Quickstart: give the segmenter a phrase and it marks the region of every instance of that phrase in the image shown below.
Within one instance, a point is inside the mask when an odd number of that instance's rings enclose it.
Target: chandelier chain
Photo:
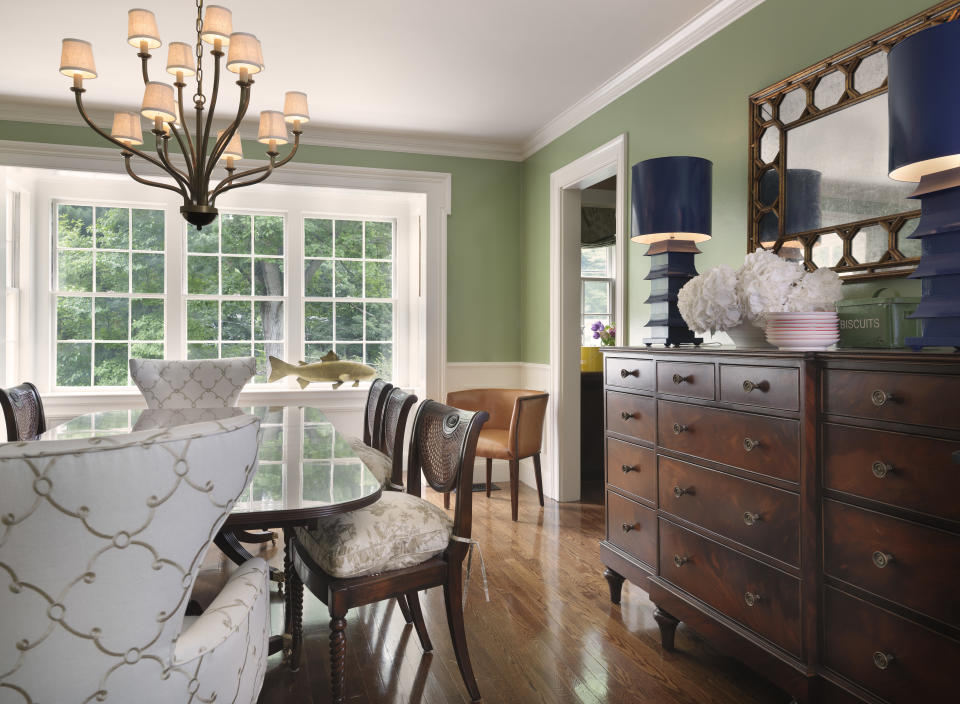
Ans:
[[[203,92],[203,80],[202,57],[203,52],[202,45],[203,5],[203,0],[196,0],[197,11],[196,28],[197,35],[196,50],[196,70],[197,90],[194,96],[195,103],[198,108],[203,106],[207,100]]]

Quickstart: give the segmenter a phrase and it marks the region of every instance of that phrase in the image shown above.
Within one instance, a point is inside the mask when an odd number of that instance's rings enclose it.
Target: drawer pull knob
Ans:
[[[748,437],[743,439],[743,447],[745,451],[750,452],[761,445],[761,442]]]
[[[886,670],[895,659],[894,655],[889,653],[885,653],[881,651],[877,651],[873,653],[873,662],[876,667],[881,670]]]
[[[630,376],[633,376],[639,378],[639,369],[627,370],[629,369],[621,368],[620,373],[621,377],[625,379]]]
[[[624,473],[628,473],[632,471],[637,471],[637,468],[635,466],[631,466],[624,463],[621,467],[622,472]]]
[[[672,427],[673,432],[675,435],[679,435],[684,432],[688,430],[687,426],[679,423],[674,423]]]
[[[744,595],[745,602],[748,607],[752,607],[756,605],[761,599],[761,595],[748,591]]]
[[[743,519],[744,523],[748,526],[752,526],[756,523],[761,520],[760,514],[748,511],[743,513]]]
[[[879,408],[884,406],[889,402],[895,402],[896,400],[893,394],[890,393],[883,390],[877,389],[872,392],[871,399],[873,405]]]
[[[636,414],[625,411],[622,411],[620,414],[621,418],[625,421],[629,420],[635,417]]]
[[[686,382],[688,383],[692,381],[692,376],[688,375],[684,376],[679,374],[673,374],[672,379],[673,383],[678,385]]]
[[[684,489],[677,485],[678,486],[674,486],[673,491],[674,496],[679,499],[681,497],[686,494],[691,496],[693,492],[689,489]]]
[[[764,392],[769,391],[769,383],[765,380],[758,382],[753,382],[749,380],[745,380],[742,385],[743,391],[747,393],[757,390]]]
[[[880,551],[875,551],[872,556],[872,561],[877,568],[884,568],[892,562],[894,558],[892,554],[887,553]]]
[[[635,529],[635,524],[623,523],[622,523],[621,527],[624,533],[628,533],[633,530]]]
[[[889,473],[893,472],[894,468],[891,464],[881,461],[877,461],[872,464],[872,472],[875,477],[879,479],[885,478]]]
[[[684,555],[675,554],[673,560],[676,567],[681,567],[689,561],[688,557]]]

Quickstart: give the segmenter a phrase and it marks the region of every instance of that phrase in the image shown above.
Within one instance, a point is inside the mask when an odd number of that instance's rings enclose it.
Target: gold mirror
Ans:
[[[907,199],[915,185],[888,178],[887,51],[906,37],[929,26],[947,21],[960,7],[959,0],[939,4],[750,96],[749,205],[748,252],[765,246],[790,259],[803,261],[808,268],[832,267],[845,281],[904,276],[914,270],[920,258],[920,242],[907,238],[916,228],[920,213],[918,202]]]

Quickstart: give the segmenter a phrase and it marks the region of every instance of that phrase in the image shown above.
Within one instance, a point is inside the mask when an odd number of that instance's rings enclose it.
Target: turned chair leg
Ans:
[[[512,521],[518,521],[519,481],[519,461],[515,459],[511,459],[509,463],[511,502]]]
[[[541,468],[540,453],[538,452],[532,456],[533,458],[539,502],[540,506],[544,507],[544,501],[542,477]]]
[[[492,458],[486,458],[486,495],[488,499],[491,493],[492,473]]]
[[[445,510],[450,508],[450,496],[449,492],[445,492],[443,496],[443,502]]]
[[[330,624],[330,668],[331,700],[334,704],[342,704],[346,701],[345,696],[345,664],[346,638],[345,634],[346,622],[345,618],[346,610],[334,605],[335,600],[331,599],[329,611],[331,617]]]
[[[414,591],[407,594],[406,599],[408,603],[414,626],[424,652],[428,652],[432,651],[432,645],[427,631],[420,604],[418,592]]]
[[[406,624],[412,623],[412,617],[410,607],[409,609],[407,598],[401,594],[396,597],[400,610]]]
[[[469,656],[464,626],[462,603],[462,578],[460,566],[451,566],[444,587],[444,595],[446,612],[451,638],[461,675],[472,701],[480,701],[479,689],[472,668]]]

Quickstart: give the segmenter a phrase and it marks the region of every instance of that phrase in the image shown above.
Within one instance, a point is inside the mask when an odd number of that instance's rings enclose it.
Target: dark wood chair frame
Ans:
[[[389,395],[395,387],[391,384],[378,378],[372,382],[368,393],[364,414],[363,440],[364,444],[382,450],[383,420],[384,408]]]
[[[8,443],[9,442],[34,440],[33,439],[47,430],[46,419],[40,394],[35,385],[29,382],[23,382],[22,384],[6,389],[0,390],[0,405],[4,413]],[[27,433],[18,425],[13,401],[11,395],[26,393],[33,396],[37,410],[37,425],[32,436]]]
[[[419,406],[415,418],[408,459],[407,492],[421,497],[421,471],[430,487],[439,492],[447,492],[456,487],[458,491],[454,514],[453,536],[444,552],[416,566],[388,572],[351,578],[336,578],[324,573],[294,536],[292,542],[293,576],[289,585],[295,606],[292,662],[295,667],[299,665],[302,635],[302,593],[304,585],[327,606],[330,614],[331,696],[335,704],[345,703],[346,615],[349,609],[395,597],[406,601],[419,639],[424,651],[432,651],[419,600],[419,591],[442,585],[449,630],[460,672],[472,700],[479,701],[480,695],[469,657],[462,613],[462,564],[468,552],[471,533],[473,464],[480,430],[489,417],[485,411],[467,412],[429,400]],[[452,473],[438,462],[456,454],[456,469]],[[437,444],[428,457],[423,451],[431,442]]]

